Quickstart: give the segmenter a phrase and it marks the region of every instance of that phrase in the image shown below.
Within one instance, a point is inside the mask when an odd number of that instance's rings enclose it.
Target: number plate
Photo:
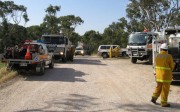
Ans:
[[[20,66],[27,66],[27,63],[20,63]]]

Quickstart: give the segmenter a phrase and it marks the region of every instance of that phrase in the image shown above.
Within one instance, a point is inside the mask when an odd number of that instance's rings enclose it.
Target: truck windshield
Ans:
[[[64,37],[60,36],[43,36],[42,39],[43,40],[45,44],[64,44]]]
[[[76,50],[83,50],[83,48],[76,48]]]
[[[147,40],[147,38],[146,40],[147,34],[132,34],[129,36],[128,43],[130,45],[135,45],[133,44],[141,45],[145,45]]]

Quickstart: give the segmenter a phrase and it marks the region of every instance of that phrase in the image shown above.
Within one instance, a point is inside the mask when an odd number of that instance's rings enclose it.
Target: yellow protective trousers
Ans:
[[[117,58],[119,55],[119,48],[117,47],[115,48],[114,49],[115,57]]]
[[[113,51],[112,50],[114,49],[110,48],[109,53],[110,51],[109,56],[109,58],[112,58],[112,55]]]
[[[152,97],[153,99],[157,100],[160,95],[161,95],[161,106],[167,105],[168,97],[170,86],[171,83],[163,82],[157,82],[157,87],[156,87]]]

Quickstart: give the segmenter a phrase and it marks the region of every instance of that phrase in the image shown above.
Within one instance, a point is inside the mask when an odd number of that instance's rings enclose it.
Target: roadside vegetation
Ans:
[[[0,62],[0,69],[3,67],[5,67],[5,64]]]
[[[15,71],[8,71],[6,68],[5,64],[0,62],[0,84],[2,84],[2,83],[15,77],[18,73]]]

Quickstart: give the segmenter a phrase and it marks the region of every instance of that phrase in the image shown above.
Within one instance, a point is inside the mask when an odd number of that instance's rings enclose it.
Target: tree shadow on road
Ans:
[[[83,72],[75,70],[71,68],[54,68],[52,69],[47,69],[45,74],[42,76],[32,75],[26,76],[26,81],[56,81],[71,82],[86,82],[85,78],[84,80],[83,77],[84,76],[89,74],[86,74]]]
[[[76,60],[75,58],[73,62],[69,62],[66,64],[70,64],[68,63],[73,64],[79,64],[92,65],[105,65],[107,64],[103,64],[99,59],[94,59],[90,58],[92,59],[84,58],[77,58]]]
[[[92,106],[98,107],[98,104],[93,102],[99,98],[97,98],[85,95],[75,94],[71,94],[69,95],[65,95],[65,98],[57,98],[51,101],[46,101],[44,102],[46,106],[34,109],[23,110],[17,111],[15,112],[38,112],[36,111],[41,112],[58,112],[62,111],[69,112],[73,112],[82,111],[82,112],[86,110]],[[55,111],[53,110],[58,110],[57,109],[61,111]],[[53,109],[54,108],[56,109]]]
[[[30,108],[26,110],[20,110],[15,112],[53,112],[58,112],[62,111],[69,112],[106,112],[113,111],[117,112],[121,111],[134,112],[171,112],[178,112],[180,108],[180,104],[171,103],[172,105],[173,106],[168,108],[166,107],[161,107],[160,105],[148,104],[132,104],[134,103],[126,104],[122,104],[122,102],[117,103],[111,102],[105,102],[97,103],[97,101],[101,99],[98,98],[85,95],[75,94],[69,94],[71,95],[66,95],[65,98],[57,98],[51,101],[44,101],[45,105],[46,106],[33,109]],[[111,106],[109,107],[103,106],[104,104],[107,105]],[[54,111],[55,110],[57,111]]]
[[[178,112],[178,111],[180,108],[180,104],[170,103],[172,106],[170,107],[161,107],[160,105],[156,105],[152,104],[153,105],[149,104],[138,104],[140,105],[136,104],[124,104],[122,105],[118,104],[114,104],[115,107],[121,109],[125,110],[129,112],[141,112],[139,111],[148,112],[160,112],[162,111],[165,112],[163,111],[172,112],[176,111],[175,112],[177,111]]]

